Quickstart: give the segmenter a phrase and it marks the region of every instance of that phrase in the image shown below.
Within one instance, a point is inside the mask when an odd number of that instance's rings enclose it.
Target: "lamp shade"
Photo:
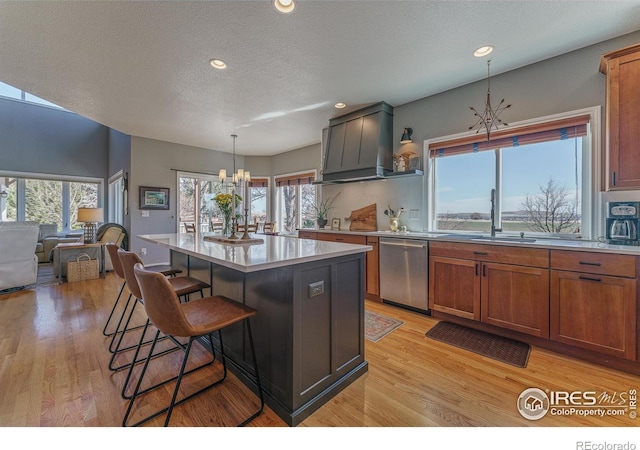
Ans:
[[[101,222],[104,220],[103,208],[78,208],[77,221],[80,222],[90,223]]]

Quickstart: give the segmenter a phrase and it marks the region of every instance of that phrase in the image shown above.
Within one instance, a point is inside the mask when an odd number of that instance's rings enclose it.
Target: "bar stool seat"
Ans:
[[[117,250],[121,247],[113,243],[107,243],[105,246],[109,255],[115,273],[118,279],[123,281],[122,285],[105,324],[103,330],[103,336],[111,337],[116,334],[121,324],[126,308],[123,311],[115,331],[107,331],[118,305],[125,287],[126,285],[126,281],[121,263],[118,256]],[[162,266],[155,266],[151,269],[159,272],[166,276],[174,276],[182,272],[182,270],[173,268],[169,266],[164,265]],[[128,306],[131,295],[130,295],[127,304]]]
[[[260,414],[264,407],[264,398],[260,380],[251,328],[250,318],[256,317],[256,310],[223,296],[212,296],[181,304],[167,279],[146,269],[140,264],[135,264],[134,272],[142,293],[143,304],[149,319],[157,329],[150,351],[152,353],[161,332],[174,339],[188,337],[190,341],[182,348],[185,352],[170,404],[166,407],[136,422],[133,426],[142,424],[166,412],[166,416],[164,426],[168,426],[174,407],[220,383],[226,378],[227,369],[221,330],[236,323],[244,322],[248,337],[252,358],[254,372],[244,374],[255,383],[260,401],[260,407],[239,425],[244,426]],[[193,343],[197,339],[207,336],[212,344],[214,331],[218,333],[223,373],[219,379],[195,392],[178,400],[178,394]],[[140,386],[152,358],[147,358],[128,406],[123,421],[123,426],[127,426],[128,419],[131,413],[136,399],[140,394]],[[211,343],[212,364],[215,360],[215,350]]]

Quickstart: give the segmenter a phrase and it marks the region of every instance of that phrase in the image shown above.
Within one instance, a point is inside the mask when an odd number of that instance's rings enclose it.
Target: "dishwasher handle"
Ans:
[[[401,243],[395,243],[383,241],[379,243],[381,245],[396,246],[403,247],[422,248],[426,248],[426,244],[421,244]]]

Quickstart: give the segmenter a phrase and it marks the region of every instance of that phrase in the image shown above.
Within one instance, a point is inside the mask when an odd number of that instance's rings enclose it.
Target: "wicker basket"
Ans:
[[[77,256],[76,261],[68,261],[67,266],[67,281],[70,282],[81,281],[99,278],[99,261],[96,259],[91,259],[87,253],[82,253]]]

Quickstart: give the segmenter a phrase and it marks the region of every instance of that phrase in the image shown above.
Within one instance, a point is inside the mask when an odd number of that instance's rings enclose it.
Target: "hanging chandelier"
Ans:
[[[247,223],[248,210],[247,206],[248,196],[248,190],[250,179],[250,172],[242,169],[241,168],[236,170],[236,143],[237,135],[232,133],[233,143],[233,155],[232,159],[233,169],[231,179],[232,190],[231,194],[232,216],[232,222],[230,239],[240,239],[236,234],[237,227],[236,206],[236,189],[239,188],[244,198],[245,212],[244,216],[245,224]],[[225,184],[227,177],[227,173],[226,169],[220,169],[218,174],[219,182]],[[248,227],[245,225],[245,231],[241,239],[249,239],[247,231]]]
[[[468,128],[471,130],[478,127],[476,134],[484,129],[486,131],[487,139],[489,141],[492,128],[497,130],[500,125],[508,126],[508,123],[502,121],[499,117],[503,111],[511,107],[511,104],[504,105],[505,99],[503,98],[495,108],[491,104],[490,70],[490,59],[487,62],[487,81],[488,85],[485,108],[482,113],[478,112],[474,107],[470,107],[477,119],[476,123]]]
[[[233,185],[236,186],[243,181],[248,182],[250,181],[250,172],[239,168],[236,172],[236,151],[235,151],[237,135],[235,134],[230,135],[233,139],[233,158],[232,165],[233,163],[232,181],[231,179]],[[220,169],[218,177],[221,183],[226,183],[227,173],[226,169]]]

